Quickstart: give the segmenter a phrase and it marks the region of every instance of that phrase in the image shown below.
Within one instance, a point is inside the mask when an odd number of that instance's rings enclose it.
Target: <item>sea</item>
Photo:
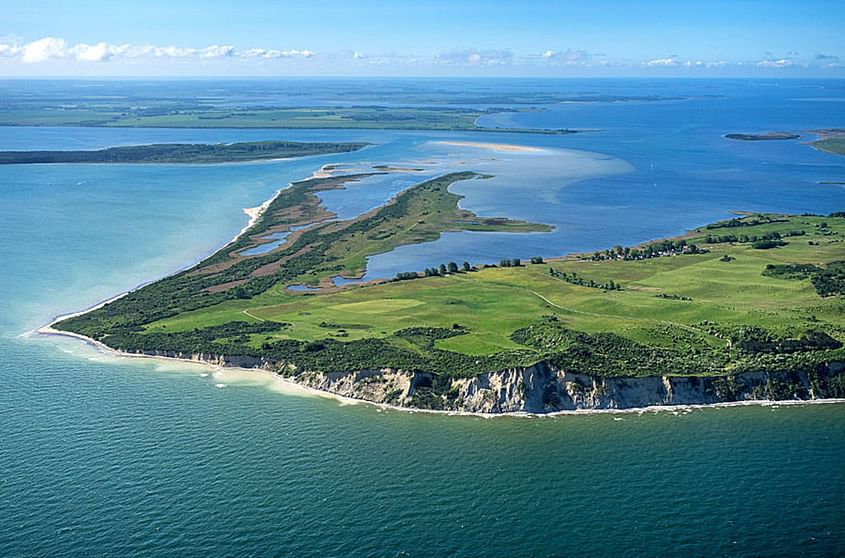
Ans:
[[[551,233],[447,233],[439,240],[370,257],[365,278],[385,277],[450,261],[495,262],[504,257],[550,256],[658,239],[745,211],[828,213],[845,209],[845,181],[845,158],[811,148],[815,129],[845,127],[845,80],[476,79],[314,80],[178,81],[0,81],[0,105],[31,101],[64,103],[95,96],[198,98],[224,106],[326,106],[359,105],[513,108],[478,118],[485,128],[576,128],[577,134],[360,130],[139,129],[52,127],[0,127],[0,150],[88,149],[149,143],[284,140],[369,142],[360,152],[268,162],[208,165],[5,165],[0,173],[0,556],[491,556],[835,556],[845,554],[845,404],[763,405],[532,417],[481,417],[409,412],[335,400],[281,384],[266,374],[218,370],[201,365],[106,355],[76,339],[40,335],[34,331],[60,314],[74,312],[190,265],[229,241],[248,222],[242,208],[258,206],[279,190],[330,163],[363,170],[382,163],[423,169],[416,173],[380,175],[320,195],[339,218],[349,218],[379,205],[416,182],[452,170],[479,170],[494,178],[457,183],[462,206],[486,217],[502,216],[551,224]],[[724,133],[800,132],[799,140],[743,142],[724,139]]]

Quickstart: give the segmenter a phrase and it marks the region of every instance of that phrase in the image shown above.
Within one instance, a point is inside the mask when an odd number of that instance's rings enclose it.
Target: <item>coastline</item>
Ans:
[[[82,335],[71,332],[65,332],[51,327],[61,321],[86,314],[99,309],[106,305],[119,299],[136,290],[169,276],[186,270],[194,266],[198,262],[191,262],[172,272],[157,278],[142,282],[130,289],[96,303],[91,306],[79,311],[56,315],[45,325],[23,333],[18,337],[25,337],[35,333],[46,335],[61,335],[78,338],[96,347],[101,347],[110,351],[117,352],[106,345]],[[199,261],[236,241],[248,231],[258,220],[274,200],[280,195],[282,191],[291,186],[290,182],[285,188],[278,189],[273,195],[258,206],[241,209],[248,217],[248,221],[235,236],[220,247],[215,249],[209,254],[198,260]]]
[[[495,413],[426,409],[395,405],[346,396],[329,391],[315,388],[289,379],[273,371],[262,368],[249,368],[220,365],[203,360],[131,353],[116,350],[100,342],[77,333],[63,331],[52,328],[52,324],[63,318],[57,318],[54,322],[36,329],[35,333],[46,336],[63,336],[79,340],[103,354],[118,358],[135,358],[166,363],[176,363],[200,365],[218,373],[231,373],[255,375],[262,378],[268,379],[286,389],[285,393],[298,392],[294,394],[326,398],[347,405],[362,404],[369,405],[385,410],[453,416],[464,416],[490,419],[500,417],[541,418],[563,416],[603,414],[635,414],[667,412],[675,413],[700,409],[751,406],[767,407],[824,404],[845,404],[845,398],[829,398],[802,400],[752,400],[699,404],[661,405],[615,409],[587,409],[563,410],[546,413],[535,413],[523,411],[512,411]]]
[[[577,414],[612,413],[640,413],[650,411],[677,411],[685,409],[750,405],[760,405],[764,406],[788,404],[845,403],[845,399],[772,400],[766,399],[695,404],[674,404],[626,407],[622,408],[586,408],[546,412],[512,411],[487,412],[427,409],[390,404],[354,396],[343,395],[288,378],[271,370],[258,367],[248,368],[223,364],[203,359],[201,354],[198,358],[187,358],[123,352],[82,334],[55,329],[54,325],[61,321],[91,312],[125,296],[131,292],[162,278],[141,283],[132,289],[109,298],[83,310],[56,316],[49,323],[23,335],[37,334],[42,335],[59,335],[77,339],[103,353],[112,356],[157,359],[163,362],[178,362],[203,365],[219,372],[226,371],[256,373],[265,376],[269,374],[280,385],[298,390],[303,393],[330,398],[343,403],[367,403],[381,408],[412,412],[419,412],[474,416],[489,418],[500,416],[551,416]],[[284,190],[293,184],[289,183],[287,187],[279,189],[259,206],[243,208],[243,212],[248,216],[248,221],[234,237],[222,246],[225,247],[239,239],[249,231]],[[310,178],[317,178],[329,171],[324,166],[313,172]],[[195,262],[183,267],[175,273],[194,267]]]

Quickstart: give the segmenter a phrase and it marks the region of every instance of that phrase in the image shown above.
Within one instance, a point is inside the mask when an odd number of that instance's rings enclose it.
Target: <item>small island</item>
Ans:
[[[47,332],[74,335],[121,353],[195,360],[220,365],[264,369],[287,381],[340,396],[406,408],[480,413],[549,412],[845,397],[845,249],[845,212],[826,216],[746,214],[697,229],[681,237],[553,259],[509,257],[497,262],[446,261],[423,269],[407,269],[391,279],[338,285],[336,279],[362,277],[368,257],[404,245],[434,240],[447,231],[543,232],[547,225],[476,215],[459,207],[461,197],[448,191],[455,182],[487,178],[471,171],[446,174],[407,189],[382,206],[352,219],[338,221],[315,194],[392,170],[388,165],[374,165],[372,172],[311,178],[280,191],[242,235],[194,267],[130,292],[90,311],[56,321]]]
[[[113,147],[99,150],[83,151],[0,151],[0,164],[90,163],[134,164],[138,163],[171,164],[207,164],[256,161],[349,152],[358,150],[369,144],[359,142],[335,143],[319,142],[311,143],[280,141],[252,142],[211,144],[159,144]]]
[[[728,139],[743,141],[761,141],[784,140],[792,140],[802,137],[798,134],[787,132],[767,132],[763,133],[754,134],[744,133],[730,133],[723,136]]]

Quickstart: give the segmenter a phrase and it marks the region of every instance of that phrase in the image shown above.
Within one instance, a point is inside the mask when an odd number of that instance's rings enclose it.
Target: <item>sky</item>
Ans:
[[[623,76],[684,77],[845,77],[845,1],[654,0],[647,2],[603,0],[581,1],[346,0],[342,1],[168,0],[123,1],[71,0],[6,0],[0,11],[0,77],[48,76],[91,77],[124,76],[212,77],[217,76],[470,76],[603,77]]]

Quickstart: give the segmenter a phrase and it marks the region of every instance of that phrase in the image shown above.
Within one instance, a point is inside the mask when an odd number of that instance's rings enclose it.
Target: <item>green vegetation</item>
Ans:
[[[252,303],[255,299],[297,284],[314,285],[331,283],[331,277],[341,274],[352,276],[363,272],[367,256],[389,251],[398,246],[434,240],[443,232],[464,230],[525,232],[550,230],[547,226],[498,218],[481,218],[457,207],[461,197],[447,190],[455,181],[484,178],[471,171],[445,175],[410,188],[382,207],[353,219],[345,221],[329,220],[334,216],[323,207],[316,193],[323,190],[342,188],[345,183],[367,177],[376,173],[314,179],[294,183],[275,197],[261,217],[244,235],[190,269],[137,290],[100,309],[60,323],[57,327],[69,329],[103,341],[120,332],[139,339],[139,332],[152,322],[187,312],[235,304]],[[312,223],[316,224],[292,233],[281,246],[262,255],[244,256],[243,252],[266,241],[266,234],[286,231]],[[238,319],[254,316],[248,308],[237,311]]]
[[[674,240],[669,239],[650,243],[637,247],[628,247],[616,246],[610,249],[603,251],[597,251],[592,254],[591,259],[596,261],[607,260],[623,260],[623,261],[648,259],[658,257],[672,256],[686,254],[691,254],[706,253],[706,251],[700,249],[694,244],[690,244],[684,239]]]
[[[797,280],[810,279],[817,293],[823,297],[845,294],[845,261],[837,261],[830,263],[823,268],[812,264],[788,264],[784,265],[768,264],[763,274],[767,276],[791,280]]]
[[[259,358],[277,364],[281,372],[292,375],[309,370],[332,372],[390,368],[433,373],[430,394],[446,394],[449,379],[546,361],[568,371],[605,376],[698,375],[724,376],[750,371],[808,371],[824,363],[845,359],[845,326],[844,216],[747,216],[737,224],[749,238],[790,238],[773,249],[757,250],[749,243],[710,241],[707,251],[692,249],[720,227],[703,227],[683,237],[634,247],[550,261],[534,258],[531,266],[514,257],[497,266],[447,262],[422,274],[410,270],[395,280],[336,288],[330,280],[335,275],[353,276],[363,271],[366,257],[405,244],[435,239],[446,230],[543,230],[543,226],[501,219],[484,219],[458,208],[459,197],[447,190],[454,181],[485,178],[466,172],[446,175],[412,187],[384,206],[348,221],[334,221],[314,193],[367,175],[352,175],[298,182],[279,194],[262,218],[244,236],[193,268],[140,289],[97,310],[58,323],[57,328],[81,333],[124,351],[220,354]],[[264,255],[247,257],[240,254],[269,234],[305,223],[317,223],[289,235],[286,243]],[[323,287],[311,293],[291,292],[291,284]],[[802,237],[790,237],[788,232],[801,230]]]
[[[511,128],[484,128],[476,125],[476,120],[483,115],[512,111],[513,109],[491,109],[481,110],[469,108],[435,107],[393,107],[371,106],[335,107],[262,107],[232,108],[194,104],[181,105],[163,102],[151,102],[142,107],[118,104],[88,102],[78,104],[54,106],[12,106],[0,107],[0,126],[63,126],[173,128],[259,128],[282,129],[391,129],[469,131],[501,131],[546,134],[564,134],[575,132],[567,129],[554,130]]]
[[[225,144],[158,144],[115,147],[93,151],[0,151],[0,164],[67,163],[187,163],[201,164],[251,161],[348,152],[358,150],[366,146],[366,143],[310,143],[275,141],[263,141]]]
[[[845,137],[834,137],[830,138],[819,140],[812,143],[813,146],[823,151],[834,154],[845,155]],[[832,182],[835,184],[838,182]]]

